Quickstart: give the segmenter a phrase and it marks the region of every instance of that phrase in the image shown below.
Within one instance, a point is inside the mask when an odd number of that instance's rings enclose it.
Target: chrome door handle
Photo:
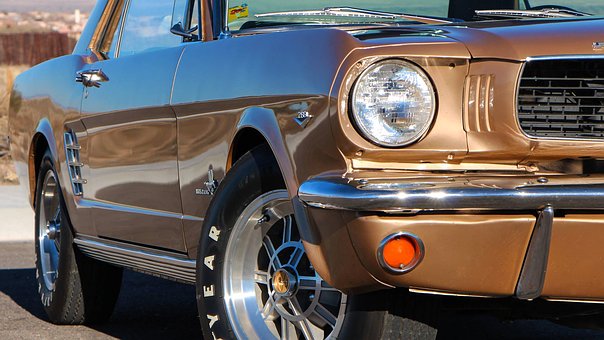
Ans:
[[[84,70],[77,72],[76,77],[76,82],[81,82],[84,86],[89,87],[96,87],[98,88],[102,85],[99,83],[109,81],[108,76],[100,69],[91,69],[89,70]]]

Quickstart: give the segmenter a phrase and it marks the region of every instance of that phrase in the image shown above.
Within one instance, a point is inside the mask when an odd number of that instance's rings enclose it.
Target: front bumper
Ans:
[[[549,179],[545,177],[495,178],[482,177],[457,179],[453,178],[445,178],[420,181],[416,179],[392,180],[354,180],[338,177],[312,179],[305,182],[300,186],[299,197],[307,206],[321,208],[395,213],[406,212],[475,210],[526,210],[540,210],[551,205],[554,209],[569,210],[604,210],[604,178],[590,178],[564,177]]]
[[[363,269],[343,265],[328,266],[335,285],[338,277],[351,276],[350,270],[361,276],[362,269],[383,286],[408,287],[413,290],[465,295],[492,296],[515,296],[522,299],[533,299],[539,297],[561,300],[604,301],[604,286],[597,284],[604,280],[601,267],[604,250],[595,245],[604,240],[604,176],[558,176],[546,177],[509,175],[419,177],[406,174],[396,177],[363,176],[361,180],[333,177],[314,178],[302,184],[299,190],[299,196],[324,244],[322,253],[329,257],[342,255],[330,248],[346,249],[346,242],[336,224],[347,231],[350,247],[357,258]],[[376,251],[384,237],[399,232],[409,232],[422,239],[426,248],[424,261],[410,273],[399,275],[389,273],[380,266]],[[326,258],[323,262],[332,264],[332,258]],[[338,238],[331,237],[337,232]]]

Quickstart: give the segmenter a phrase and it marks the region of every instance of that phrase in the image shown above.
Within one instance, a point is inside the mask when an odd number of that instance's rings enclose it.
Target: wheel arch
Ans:
[[[273,156],[277,163],[286,185],[290,198],[296,197],[299,185],[285,141],[278,123],[276,114],[273,110],[262,108],[250,108],[245,111],[241,117],[237,126],[237,130],[230,145],[226,168],[227,173],[238,159],[246,153],[255,147],[266,143],[270,148]]]
[[[28,154],[28,179],[29,188],[28,190],[30,203],[32,207],[35,207],[35,198],[37,178],[42,158],[46,150],[50,150],[54,162],[57,164],[58,156],[55,137],[54,136],[52,127],[48,119],[42,119],[38,125],[32,138]]]

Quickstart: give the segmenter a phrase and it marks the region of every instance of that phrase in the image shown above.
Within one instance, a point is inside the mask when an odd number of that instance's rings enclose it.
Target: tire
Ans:
[[[314,270],[305,253],[293,215],[293,210],[278,165],[267,145],[255,147],[239,159],[223,180],[208,210],[201,234],[197,259],[197,300],[204,339],[269,339],[273,338],[302,339],[349,339],[400,339],[401,335],[419,339],[436,338],[435,328],[425,322],[412,320],[407,315],[397,312],[396,307],[404,303],[405,299],[393,300],[391,294],[399,294],[398,290],[355,296],[347,296],[326,284]]]
[[[35,201],[35,236],[36,276],[39,294],[44,308],[51,322],[57,324],[92,324],[106,321],[111,315],[121,288],[122,269],[89,258],[80,253],[73,243],[73,233],[61,191],[57,173],[50,152],[46,150],[39,168]]]

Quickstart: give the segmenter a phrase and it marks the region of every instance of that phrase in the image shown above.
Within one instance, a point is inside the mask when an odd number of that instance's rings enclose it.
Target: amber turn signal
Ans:
[[[419,264],[423,258],[424,254],[424,247],[422,242],[416,235],[400,232],[402,233],[393,234],[387,237],[382,241],[378,250],[378,261],[383,268],[392,273],[400,274],[409,272]]]

